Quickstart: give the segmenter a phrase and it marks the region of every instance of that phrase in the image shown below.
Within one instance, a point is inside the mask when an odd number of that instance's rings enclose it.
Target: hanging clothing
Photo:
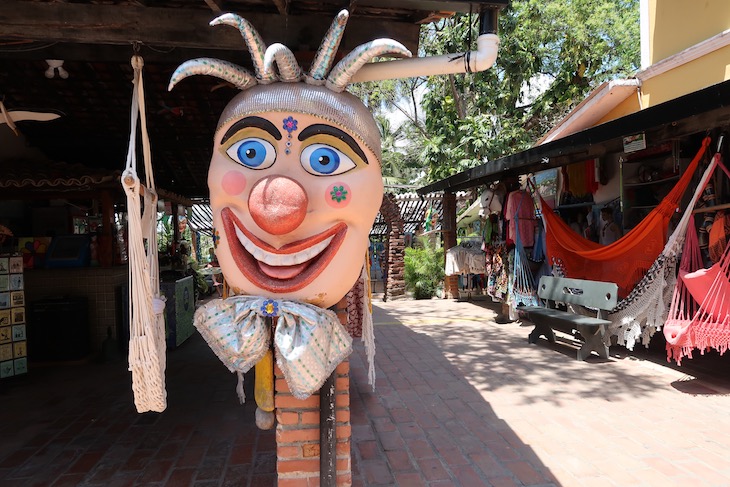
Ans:
[[[485,253],[478,247],[466,247],[459,245],[446,250],[445,263],[445,275],[476,274],[484,274],[486,268]]]
[[[567,193],[571,193],[574,197],[581,198],[590,194],[594,194],[598,188],[598,182],[596,176],[596,166],[595,159],[591,159],[583,162],[561,167],[561,172],[563,179],[563,191]]]
[[[508,238],[513,244],[515,237],[515,226],[519,223],[519,232],[523,247],[532,247],[534,244],[534,238],[536,221],[535,210],[532,197],[527,191],[521,190],[511,192],[508,196],[505,212],[505,218],[508,222]]]

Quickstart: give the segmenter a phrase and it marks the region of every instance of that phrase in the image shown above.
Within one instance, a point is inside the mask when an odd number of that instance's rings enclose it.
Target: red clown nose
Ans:
[[[308,198],[306,192],[300,184],[290,178],[279,175],[273,175],[264,178],[257,182],[252,189],[248,201],[249,210],[254,221],[261,229],[273,235],[281,235],[289,233],[298,228],[306,216],[308,204]]]

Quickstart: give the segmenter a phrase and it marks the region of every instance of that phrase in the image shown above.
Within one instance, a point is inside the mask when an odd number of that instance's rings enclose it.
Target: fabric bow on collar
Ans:
[[[305,399],[320,388],[334,370],[352,351],[352,339],[338,319],[334,312],[302,302],[279,300],[249,296],[233,296],[225,299],[215,299],[201,307],[195,313],[194,324],[214,352],[230,371],[244,373],[256,364],[270,347],[271,332],[266,323],[266,318],[275,316],[279,318],[274,335],[274,343],[277,363],[286,379],[293,396],[299,399]]]

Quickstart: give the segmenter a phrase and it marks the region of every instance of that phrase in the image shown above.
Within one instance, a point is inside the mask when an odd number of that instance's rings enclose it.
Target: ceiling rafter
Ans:
[[[204,0],[204,1],[213,12],[218,15],[223,13],[222,4],[223,4],[223,0]]]
[[[288,15],[289,9],[289,0],[272,0],[277,9],[281,15]]]
[[[213,17],[206,9],[148,7],[121,8],[113,5],[54,3],[43,3],[14,0],[1,0],[0,5],[0,39],[17,40],[32,40],[48,42],[94,44],[129,45],[135,41],[160,48],[179,47],[204,49],[241,50],[243,46],[240,34],[235,29],[211,28],[209,24]],[[329,15],[302,15],[296,17],[296,21],[282,22],[279,14],[247,12],[245,18],[255,26],[267,44],[280,42],[286,45],[301,46],[311,41],[314,45],[308,47],[313,51],[317,49],[317,42],[327,30],[332,20]],[[341,49],[346,51],[378,37],[396,38],[412,51],[417,50],[419,25],[384,20],[374,23],[366,19],[353,19],[348,27],[348,32]]]

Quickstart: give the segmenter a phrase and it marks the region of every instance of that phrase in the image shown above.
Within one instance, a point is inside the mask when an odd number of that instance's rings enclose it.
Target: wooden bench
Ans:
[[[537,295],[548,303],[548,307],[517,307],[518,311],[523,313],[535,326],[528,338],[529,343],[536,343],[540,336],[545,336],[550,343],[555,343],[554,329],[571,332],[576,329],[585,341],[577,353],[577,360],[585,360],[594,350],[601,358],[608,358],[608,347],[603,340],[610,321],[605,319],[605,312],[614,308],[617,303],[617,284],[605,282],[543,276],[540,280]],[[598,310],[595,318],[556,309],[556,302],[579,305]]]

